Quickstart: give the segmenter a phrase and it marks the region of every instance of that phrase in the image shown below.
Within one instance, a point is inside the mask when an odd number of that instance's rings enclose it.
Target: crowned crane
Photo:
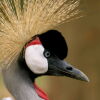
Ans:
[[[76,18],[76,17],[79,13],[79,10],[77,9],[79,5],[79,0],[1,0],[0,3],[0,66],[4,80],[6,86],[9,91],[14,97],[17,100],[48,100],[48,98],[46,94],[36,85],[35,80],[37,77],[45,75],[56,76],[66,76],[77,79],[85,81],[89,81],[88,77],[82,72],[66,62],[64,60],[67,56],[68,49],[67,44],[60,31],[54,30],[52,28],[58,25],[67,21],[67,22]]]

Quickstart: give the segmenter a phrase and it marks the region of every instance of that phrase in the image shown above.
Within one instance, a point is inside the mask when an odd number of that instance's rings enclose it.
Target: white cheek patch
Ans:
[[[48,68],[48,62],[46,58],[45,58],[43,54],[44,50],[43,46],[41,45],[30,45],[32,46],[28,46],[25,51],[25,58],[27,66],[29,67],[31,71],[37,74],[41,74],[47,72]]]

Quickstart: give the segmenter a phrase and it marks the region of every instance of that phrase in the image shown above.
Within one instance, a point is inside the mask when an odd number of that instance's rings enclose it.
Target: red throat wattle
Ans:
[[[45,100],[49,100],[47,94],[43,92],[45,91],[41,90],[34,82],[34,88],[39,97]]]

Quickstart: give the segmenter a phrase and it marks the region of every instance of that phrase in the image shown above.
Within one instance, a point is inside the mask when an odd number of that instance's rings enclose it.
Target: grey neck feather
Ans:
[[[21,70],[21,69],[18,64],[19,63],[13,63],[11,67],[10,66],[8,70],[4,70],[2,71],[5,84],[9,91],[14,97],[16,100],[43,100],[45,99],[41,99],[38,95],[34,89],[33,83],[29,77],[27,71],[23,70]]]

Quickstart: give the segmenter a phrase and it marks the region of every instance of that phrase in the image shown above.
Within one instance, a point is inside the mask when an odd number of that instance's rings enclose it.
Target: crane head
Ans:
[[[65,61],[63,60],[67,57],[68,51],[68,47],[66,42],[64,38],[61,34],[61,33],[55,30],[50,30],[46,32],[45,33],[34,36],[30,42],[26,44],[25,49],[24,57],[27,67],[35,74],[39,76],[39,75],[43,75],[58,76],[66,76],[76,79],[84,81],[89,81],[88,77],[81,71]]]

